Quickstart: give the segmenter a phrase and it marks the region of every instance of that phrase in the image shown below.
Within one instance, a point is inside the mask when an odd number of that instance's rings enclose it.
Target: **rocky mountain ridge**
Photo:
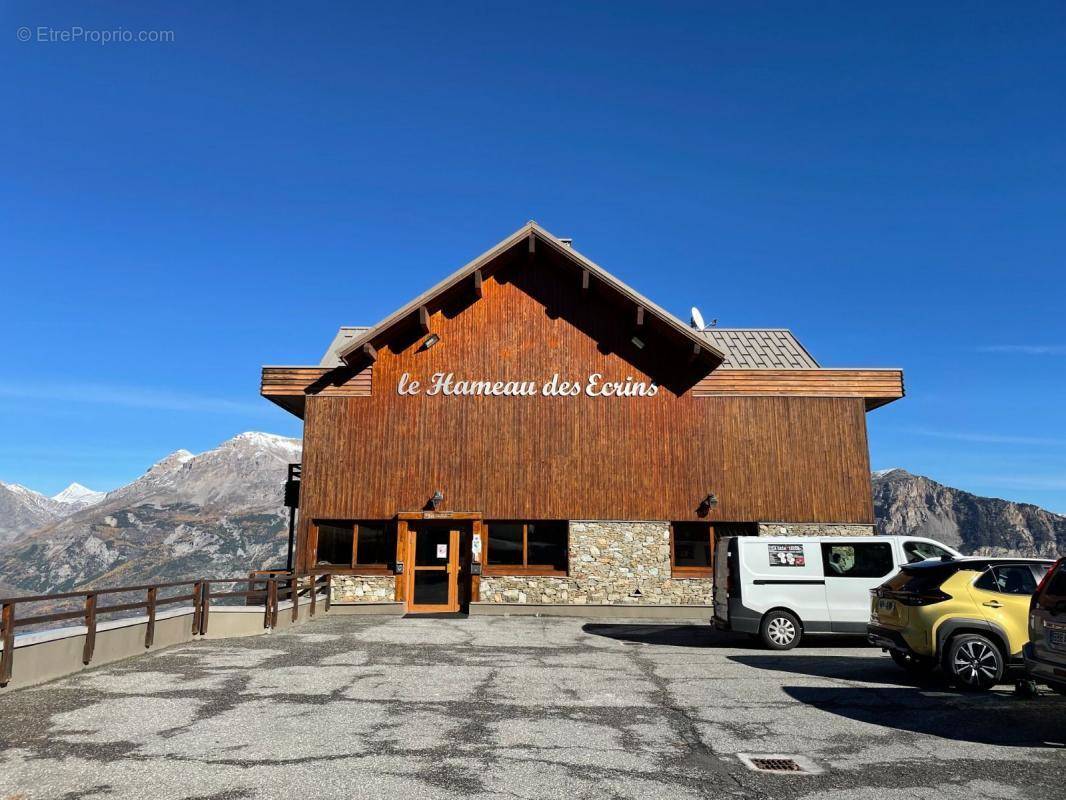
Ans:
[[[893,535],[921,535],[944,542],[967,554],[979,555],[1034,556],[1053,558],[1066,555],[1066,517],[1030,504],[979,496],[938,483],[926,477],[897,468],[873,473],[873,499],[878,533]]]

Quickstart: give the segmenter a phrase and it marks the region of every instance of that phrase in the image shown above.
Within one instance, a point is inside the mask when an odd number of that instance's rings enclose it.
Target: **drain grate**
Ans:
[[[738,758],[751,770],[765,773],[798,775],[805,774],[819,774],[823,771],[815,765],[811,760],[801,756],[778,754],[748,754],[738,753]]]
[[[751,761],[752,766],[761,771],[782,772],[800,772],[804,771],[800,765],[793,759],[761,758],[752,758]]]

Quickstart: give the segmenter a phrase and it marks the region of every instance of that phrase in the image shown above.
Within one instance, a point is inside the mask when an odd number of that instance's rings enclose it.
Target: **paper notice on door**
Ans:
[[[436,554],[437,558],[447,558],[447,544],[437,544],[436,549]]]

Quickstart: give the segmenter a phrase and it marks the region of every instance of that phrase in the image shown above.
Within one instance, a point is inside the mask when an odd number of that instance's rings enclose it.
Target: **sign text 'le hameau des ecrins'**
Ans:
[[[432,375],[424,388],[421,380],[411,378],[410,374],[405,372],[400,377],[397,386],[397,393],[402,396],[426,395],[434,396],[575,397],[583,394],[590,397],[654,397],[660,389],[656,383],[636,380],[630,377],[620,381],[605,381],[601,373],[590,374],[584,381],[564,380],[556,373],[546,382],[532,381],[493,381],[456,378],[453,372],[437,372]]]

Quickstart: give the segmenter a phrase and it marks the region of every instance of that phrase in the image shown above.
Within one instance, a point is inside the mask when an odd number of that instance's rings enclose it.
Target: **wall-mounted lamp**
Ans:
[[[436,490],[432,496],[429,501],[429,505],[434,511],[438,510],[440,506],[443,501],[444,497],[440,490]]]
[[[639,349],[643,349],[645,347],[645,343],[642,339],[637,336],[633,336],[631,339],[632,344]]]
[[[702,517],[707,515],[712,508],[718,505],[718,499],[714,493],[710,493],[702,499],[697,510],[698,516]]]
[[[419,350],[428,350],[440,341],[440,337],[437,333],[432,333],[425,338],[421,344]]]

